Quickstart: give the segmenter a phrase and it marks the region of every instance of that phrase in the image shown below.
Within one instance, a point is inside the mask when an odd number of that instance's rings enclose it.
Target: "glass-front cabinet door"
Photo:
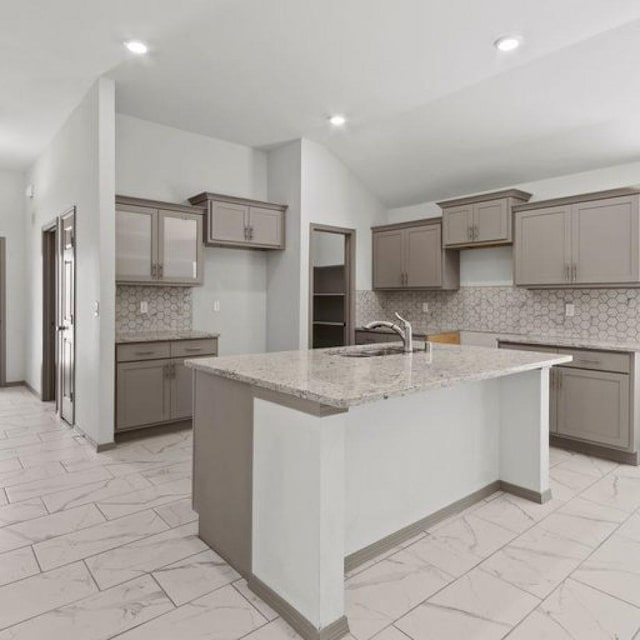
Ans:
[[[198,284],[202,282],[202,249],[203,245],[202,232],[202,215],[194,214],[159,210],[159,278],[162,282],[177,284]]]
[[[134,206],[118,205],[116,209],[116,281],[121,282],[146,282],[155,280],[157,260],[156,252],[157,242],[157,226],[156,221],[157,213],[155,209]]]

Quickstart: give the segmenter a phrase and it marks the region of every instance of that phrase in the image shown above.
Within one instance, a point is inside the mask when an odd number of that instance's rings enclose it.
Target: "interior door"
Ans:
[[[403,258],[404,230],[393,230],[389,231],[373,232],[373,289],[381,289],[403,288],[404,284],[404,262]]]
[[[640,277],[638,255],[639,215],[637,196],[629,196],[582,203],[574,206],[572,233],[573,250],[575,269],[575,282],[587,284],[637,282]]]
[[[439,287],[442,283],[442,256],[441,229],[440,225],[435,224],[426,226],[408,229],[406,233],[406,285],[410,287]]]
[[[125,205],[118,205],[116,211],[116,282],[151,282],[155,280],[157,259],[157,209]]]
[[[197,284],[202,281],[201,266],[202,238],[202,217],[198,214],[194,214],[166,211],[160,210],[159,215],[159,240],[158,271],[159,279],[168,284]]]
[[[571,247],[571,206],[527,211],[516,215],[516,232],[514,253],[515,263],[515,284],[520,285],[549,285],[570,283]]]
[[[509,237],[509,217],[510,213],[507,200],[501,199],[492,201],[480,202],[474,205],[474,221],[476,234],[473,238],[474,242],[494,242],[507,240]]]
[[[74,425],[75,379],[75,231],[75,209],[61,216],[59,225],[60,253],[59,293],[60,297],[58,329],[59,337],[58,364],[59,397],[60,415],[69,424]]]

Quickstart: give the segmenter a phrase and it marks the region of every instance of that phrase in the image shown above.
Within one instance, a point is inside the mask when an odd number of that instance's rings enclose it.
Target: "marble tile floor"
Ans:
[[[191,433],[185,431],[130,441],[99,455],[55,417],[52,405],[39,403],[25,388],[0,389],[0,640],[107,640],[114,637],[125,640],[293,640],[298,637],[268,606],[249,591],[241,577],[197,537],[197,516],[190,508]],[[346,575],[346,603],[352,640],[543,640],[640,639],[640,470],[555,449],[551,450],[552,501],[542,506],[499,492]]]

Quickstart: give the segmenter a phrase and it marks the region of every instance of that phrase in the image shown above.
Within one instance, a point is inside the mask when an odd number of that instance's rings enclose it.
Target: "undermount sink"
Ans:
[[[353,350],[337,350],[329,353],[332,355],[336,355],[344,357],[358,358],[381,357],[379,356],[399,355],[405,353],[402,347],[385,347],[373,349]],[[418,351],[417,349],[413,349],[412,352]]]

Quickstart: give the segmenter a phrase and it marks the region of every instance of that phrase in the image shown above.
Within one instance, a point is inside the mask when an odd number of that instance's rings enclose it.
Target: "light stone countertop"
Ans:
[[[169,341],[217,338],[221,334],[195,330],[165,330],[163,331],[127,332],[120,332],[116,334],[116,344]]]
[[[423,352],[366,358],[335,355],[340,351],[361,351],[381,348],[380,344],[335,349],[277,352],[261,354],[187,360],[186,364],[200,371],[337,408],[346,408],[380,400],[471,381],[485,380],[570,362],[571,356],[555,355],[480,347],[452,345],[433,345],[432,362],[428,361],[427,355]]]
[[[590,349],[631,353],[634,352],[640,352],[640,344],[633,342],[625,342],[621,340],[583,337],[575,337],[544,335],[536,334],[532,335],[528,334],[519,335],[511,334],[502,338],[498,332],[498,340],[501,342],[515,344],[527,344],[545,346],[555,346],[563,348],[569,348]]]

